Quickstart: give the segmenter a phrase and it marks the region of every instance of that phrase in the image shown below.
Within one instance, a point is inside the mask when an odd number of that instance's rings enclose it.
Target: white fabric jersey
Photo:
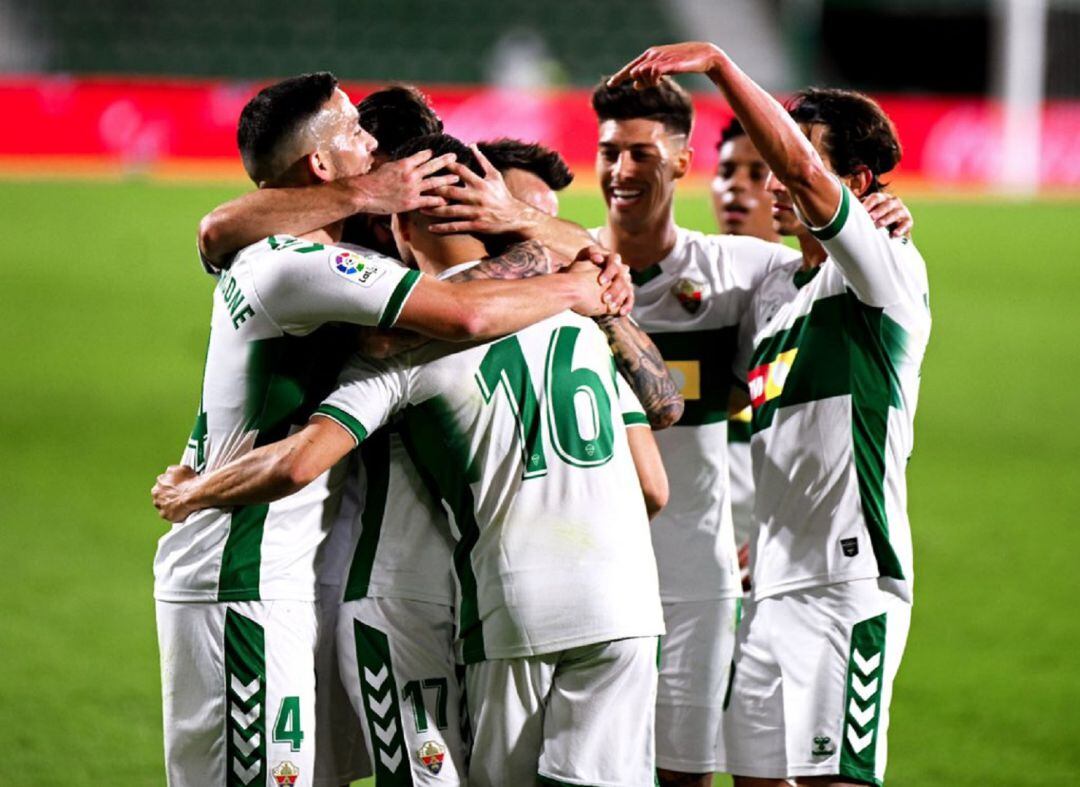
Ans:
[[[921,255],[907,239],[893,239],[875,224],[858,200],[845,187],[835,217],[826,227],[811,230],[829,252],[828,260],[810,272],[795,263],[771,273],[755,296],[741,353],[752,352],[746,364],[753,411],[752,455],[754,471],[756,532],[752,556],[754,597],[758,599],[790,590],[878,576],[901,597],[910,601],[912,570],[911,538],[906,508],[905,466],[911,453],[920,368],[931,328],[926,267]]]
[[[355,343],[351,328],[335,323],[392,326],[420,276],[399,263],[366,250],[350,250],[285,236],[272,236],[241,251],[228,272],[222,274],[216,288],[199,413],[182,462],[201,472],[211,471],[257,447],[285,438],[295,426],[301,425],[333,385],[334,379]],[[155,597],[160,600],[195,601],[314,599],[323,543],[335,518],[344,468],[339,466],[296,494],[270,504],[198,511],[161,537],[155,561]]]
[[[674,427],[655,433],[669,480],[669,502],[650,524],[658,566],[662,598],[666,602],[727,598],[742,595],[730,509],[727,434],[728,402],[732,380],[731,363],[736,351],[738,329],[754,289],[769,271],[800,254],[782,245],[742,236],[714,235],[678,228],[675,247],[667,257],[648,270],[634,273],[636,299],[633,316],[656,344],[685,397],[684,415]]]
[[[627,442],[624,423],[647,424],[639,403],[617,373],[604,335],[592,321],[566,311],[501,340],[462,348],[435,342],[381,363],[354,358],[342,375],[342,384],[317,411],[342,425],[361,441],[397,411],[403,412],[402,433],[422,472],[431,476],[453,517],[461,657],[465,662],[536,655],[613,639],[660,634],[663,624],[644,502]]]

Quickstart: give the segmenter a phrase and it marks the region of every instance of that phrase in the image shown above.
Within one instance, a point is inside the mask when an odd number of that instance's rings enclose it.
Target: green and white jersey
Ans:
[[[741,596],[742,590],[731,517],[727,433],[728,402],[733,378],[730,368],[736,351],[739,326],[755,288],[770,270],[800,255],[790,248],[749,237],[705,234],[678,227],[676,245],[667,257],[645,271],[634,273],[636,299],[633,316],[658,347],[685,399],[685,411],[679,423],[655,434],[669,479],[669,503],[652,521],[651,532],[658,565],[662,598],[666,602],[707,600]]]
[[[421,473],[431,479],[445,503],[456,544],[453,558],[458,595],[459,657],[464,661],[532,656],[608,640],[661,634],[664,627],[644,501],[626,438],[626,424],[648,427],[642,409],[616,372],[605,337],[592,321],[566,311],[500,340],[466,347],[432,343],[383,362],[354,358],[343,373],[340,386],[317,411],[351,431],[359,443],[400,411],[402,439]]]
[[[216,469],[256,447],[282,439],[304,422],[334,384],[337,374],[355,346],[354,329],[341,323],[392,326],[420,275],[370,251],[326,245],[286,236],[274,236],[241,250],[229,271],[222,274],[216,286],[199,413],[182,461],[201,473]],[[270,504],[203,510],[176,525],[160,539],[155,562],[155,598],[167,601],[314,600],[324,541],[336,514],[344,468],[339,466],[296,494]]]
[[[882,586],[911,600],[912,554],[904,468],[913,448],[913,424],[922,362],[931,327],[926,266],[918,250],[906,239],[893,239],[875,223],[846,187],[835,216],[825,227],[810,229],[830,254],[819,268],[804,272],[796,262],[770,274],[755,294],[742,353],[752,350],[745,365],[753,408],[752,458],[754,471],[756,535],[752,557],[754,597],[761,598],[791,590],[867,578],[880,578]]]
[[[738,549],[750,541],[752,532],[754,492],[750,446],[752,431],[751,426],[752,408],[748,405],[744,410],[729,419],[728,426],[728,458],[731,507],[735,542]]]
[[[361,492],[361,503],[352,524],[344,586],[343,601],[372,597],[401,599],[453,606],[455,590],[452,572],[453,541],[445,513],[413,463],[396,424],[388,424],[367,437],[359,447],[360,461],[356,470],[355,485]]]

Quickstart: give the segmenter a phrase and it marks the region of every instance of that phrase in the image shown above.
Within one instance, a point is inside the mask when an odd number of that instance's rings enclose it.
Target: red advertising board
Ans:
[[[29,172],[67,160],[94,161],[111,168],[152,168],[167,164],[207,165],[240,176],[235,145],[235,126],[240,110],[260,85],[239,82],[33,76],[0,78],[0,96],[6,121],[0,125],[0,170],[5,163]],[[877,96],[896,124],[906,153],[897,176],[942,186],[992,183],[1001,167],[1002,119],[999,107],[990,100],[929,97]],[[450,132],[468,141],[506,136],[541,142],[560,151],[576,171],[584,173],[592,168],[597,131],[586,90],[515,92],[477,87],[433,87],[427,91]],[[1049,102],[1042,110],[1041,181],[1048,187],[1080,188],[1080,102]],[[706,176],[715,165],[715,140],[731,113],[717,95],[695,95],[698,116],[692,142],[696,150],[695,171]],[[353,98],[360,99],[373,85],[344,85]]]

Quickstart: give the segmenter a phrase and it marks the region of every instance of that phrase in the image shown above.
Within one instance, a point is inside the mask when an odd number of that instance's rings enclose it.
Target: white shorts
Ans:
[[[467,766],[462,731],[463,710],[458,672],[453,655],[454,624],[453,611],[449,606],[400,599],[368,598],[344,602],[339,610],[338,645],[341,675],[354,708],[366,721],[364,731],[378,786],[389,787],[400,785],[458,785],[464,783]]]
[[[303,784],[314,775],[315,707],[314,654],[319,623],[314,602],[279,601],[206,603],[156,602],[156,608],[162,677],[164,739],[167,780],[170,787],[205,787],[209,785],[247,787]]]
[[[655,776],[653,713],[655,707],[657,638],[642,637],[600,643],[536,657],[490,660],[466,666],[467,701],[474,740],[469,780],[472,787],[504,787],[535,784],[537,776],[560,783],[612,787],[653,787]]]
[[[318,735],[316,741],[313,787],[339,787],[373,775],[363,732],[363,725],[352,704],[340,677],[336,632],[340,600],[340,589],[323,585],[320,599],[317,603],[320,617],[320,630],[315,659],[316,681],[316,711]]]
[[[723,702],[730,673],[741,598],[663,603],[666,634],[661,638],[656,715],[656,762],[658,768],[683,773],[711,773],[717,770],[716,745],[720,732]]]
[[[910,623],[910,604],[879,588],[876,580],[869,579],[799,590],[749,603],[737,637],[730,703],[726,708],[719,757],[721,771],[738,775],[765,778],[838,775],[851,780],[880,784],[884,776],[887,751],[887,731],[893,683],[903,652]]]

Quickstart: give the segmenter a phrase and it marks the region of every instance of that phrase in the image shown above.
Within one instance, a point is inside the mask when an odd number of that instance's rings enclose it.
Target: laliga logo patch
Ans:
[[[701,307],[705,289],[705,285],[694,281],[690,279],[680,279],[672,287],[671,292],[685,309],[691,314],[696,314]]]
[[[384,268],[370,261],[365,260],[358,255],[347,251],[339,251],[330,258],[331,268],[339,275],[348,280],[361,286],[370,286],[385,273]]]
[[[282,785],[285,787],[291,787],[297,783],[300,773],[299,769],[292,763],[288,761],[284,761],[276,765],[272,770],[272,775],[277,785]]]
[[[417,753],[418,758],[427,770],[433,774],[438,774],[441,770],[445,756],[446,748],[437,742],[429,740],[422,744]]]

